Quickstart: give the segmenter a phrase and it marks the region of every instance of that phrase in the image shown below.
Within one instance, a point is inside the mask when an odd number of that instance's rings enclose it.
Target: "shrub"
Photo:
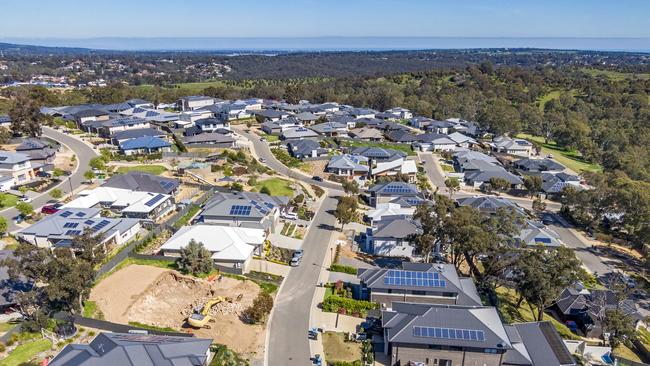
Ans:
[[[273,306],[273,299],[268,292],[262,291],[258,295],[253,302],[251,306],[244,310],[242,316],[252,323],[259,323],[263,321],[270,312]]]
[[[365,317],[367,311],[378,308],[378,304],[372,302],[360,300],[356,300],[335,295],[327,297],[323,302],[322,307],[324,311],[329,312],[340,312],[342,308],[347,314],[358,314]]]
[[[358,270],[354,267],[345,265],[337,264],[339,263],[335,263],[330,266],[329,270],[332,272],[338,272],[343,273],[352,274],[356,275],[357,271]]]

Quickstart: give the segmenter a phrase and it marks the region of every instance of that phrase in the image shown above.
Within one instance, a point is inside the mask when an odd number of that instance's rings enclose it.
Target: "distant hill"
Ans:
[[[94,50],[85,48],[59,47],[53,47],[29,45],[6,43],[0,43],[0,51],[7,55],[39,55],[62,54],[78,54],[97,53],[101,53],[105,51]]]

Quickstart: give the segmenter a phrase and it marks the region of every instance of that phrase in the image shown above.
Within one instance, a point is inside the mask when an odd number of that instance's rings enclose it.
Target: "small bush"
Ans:
[[[329,270],[332,272],[338,272],[343,273],[352,274],[356,275],[357,271],[357,269],[351,266],[343,265],[336,263],[335,263],[330,266]]]
[[[251,306],[244,310],[242,316],[252,323],[260,323],[264,321],[272,309],[273,305],[273,299],[268,292],[262,291],[258,295],[253,302]]]
[[[329,312],[338,312],[343,311],[348,314],[358,314],[365,318],[367,311],[378,308],[378,304],[372,302],[360,300],[356,300],[335,295],[327,297],[323,302],[322,307],[324,311]]]

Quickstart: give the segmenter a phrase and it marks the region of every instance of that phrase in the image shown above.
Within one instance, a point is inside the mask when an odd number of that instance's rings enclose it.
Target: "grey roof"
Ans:
[[[143,118],[123,117],[119,117],[121,118],[110,119],[106,121],[101,121],[101,126],[106,127],[112,127],[127,126],[140,124],[145,123],[149,123],[149,121]]]
[[[382,132],[379,130],[375,128],[361,127],[363,128],[358,128],[350,130],[349,133],[352,136],[361,139],[381,139],[384,137]]]
[[[319,117],[309,112],[303,112],[296,115],[295,118],[302,121],[314,121],[318,119]]]
[[[533,172],[554,171],[561,171],[565,169],[565,167],[557,162],[551,159],[546,158],[544,159],[533,159],[527,158],[513,162],[513,167],[520,169]]]
[[[418,140],[417,136],[408,130],[394,130],[396,131],[392,131],[387,134],[387,138],[392,141],[399,142],[405,142],[403,143],[413,142]]]
[[[293,155],[305,156],[306,155],[311,155],[313,150],[317,150],[319,154],[326,153],[327,149],[321,147],[320,143],[318,141],[307,139],[303,139],[301,140],[293,141],[288,143],[287,146]]]
[[[120,174],[114,175],[102,184],[102,186],[116,188],[126,189],[134,191],[170,194],[180,185],[180,181],[176,179],[163,177],[136,171],[130,171],[125,174]]]
[[[541,223],[527,220],[525,225],[517,236],[517,239],[520,245],[531,246],[536,246],[541,245],[548,248],[557,248],[562,246],[561,238],[556,232]]]
[[[541,173],[542,183],[542,190],[547,193],[557,193],[561,192],[563,188],[567,186],[580,181],[580,177],[562,172],[557,174],[545,173]]]
[[[512,348],[509,338],[496,310],[494,307],[473,307],[402,303],[393,301],[391,310],[382,311],[382,324],[386,332],[386,341],[410,344],[451,346],[508,350]],[[455,339],[415,336],[413,327],[432,327],[484,331],[484,341],[477,340]]]
[[[9,276],[7,267],[2,266],[0,269],[0,306],[15,305],[15,295],[20,292],[24,291],[28,291],[32,288],[32,284],[25,280],[12,280]],[[3,260],[13,258],[13,250],[0,250],[0,261]]]
[[[480,170],[468,172],[465,173],[464,179],[472,183],[477,182],[487,182],[493,178],[500,178],[505,180],[509,183],[515,185],[523,184],[523,181],[517,176],[507,171],[503,168],[498,166],[493,166],[495,167],[488,170]]]
[[[105,110],[92,108],[85,108],[87,109],[82,109],[77,111],[73,113],[70,113],[76,118],[80,118],[95,117],[109,115],[109,112]]]
[[[503,197],[491,196],[483,196],[464,197],[456,199],[457,204],[460,206],[470,206],[484,213],[493,214],[499,209],[511,209],[520,214],[525,215],[524,210],[515,203]]]
[[[326,122],[318,124],[317,124],[310,127],[313,131],[315,131],[320,134],[323,134],[337,132],[341,129],[343,129],[347,130],[347,125],[342,123],[336,122]]]
[[[208,125],[224,125],[228,122],[221,119],[212,117],[210,118],[203,118],[195,121],[195,125],[197,126]]]
[[[131,139],[148,136],[153,136],[157,137],[166,136],[165,132],[157,129],[151,128],[144,128],[142,129],[131,129],[117,132],[112,135],[112,138],[118,140],[124,140]]]
[[[351,169],[355,171],[362,172],[368,172],[369,168],[367,164],[367,158],[360,156],[344,154],[345,155],[336,155],[331,158],[327,165],[327,169]]]
[[[36,138],[30,138],[23,140],[23,142],[17,146],[15,150],[19,152],[24,151],[40,150],[45,149],[50,147],[49,143],[47,143],[43,141]]]
[[[256,111],[255,114],[258,115],[262,116],[266,118],[282,118],[282,117],[287,115],[287,113],[272,109],[265,109],[267,110]]]
[[[499,162],[493,157],[480,152],[469,150],[464,150],[456,153],[453,156],[456,163],[462,166],[463,164],[477,160],[495,164]]]
[[[194,101],[215,100],[213,99],[216,99],[211,97],[198,95],[199,96],[188,96],[180,98],[181,100]]]
[[[557,308],[565,315],[578,315],[582,314],[586,315],[595,322],[602,318],[605,311],[613,309],[617,307],[621,309],[625,315],[629,316],[636,320],[644,318],[638,311],[634,302],[629,299],[624,299],[620,302],[615,292],[611,290],[601,290],[597,289],[589,290],[579,290],[573,287],[567,287],[560,295],[556,301]]]
[[[416,263],[410,262],[402,262],[402,269],[406,271],[421,272],[433,272],[438,273],[441,279],[447,281],[443,291],[446,292],[455,293],[458,297],[457,305],[481,306],[482,303],[471,278],[463,278],[459,277],[455,267],[451,264]],[[421,286],[386,284],[385,279],[391,270],[384,268],[372,268],[368,269],[362,268],[358,270],[357,276],[370,290],[379,289],[424,290]]]
[[[531,322],[527,323],[518,323],[505,327],[512,343],[513,349],[506,352],[504,362],[511,364],[530,364],[534,366],[565,366],[576,365],[575,361],[554,326],[549,322]]]
[[[282,138],[287,139],[302,138],[317,137],[318,135],[317,133],[312,130],[309,129],[304,127],[294,127],[296,128],[291,128],[287,129],[281,133]]]
[[[425,143],[446,144],[454,145],[457,143],[447,136],[447,135],[435,133],[426,133],[424,134],[416,135],[414,140],[420,143]]]
[[[397,181],[395,182],[379,183],[372,186],[368,190],[376,195],[397,196],[412,196],[420,194],[417,187],[413,184]]]
[[[196,366],[204,365],[207,361],[207,357],[212,340],[189,337],[177,337],[122,333],[101,333],[87,345],[77,344],[68,345],[48,364],[52,366]]]
[[[235,142],[234,138],[215,132],[205,133],[191,136],[184,137],[184,142],[188,144],[203,143],[233,143]]]
[[[11,152],[5,151],[0,151],[0,164],[16,164],[25,162],[29,160],[31,160],[30,159],[29,155],[22,153]]]
[[[289,198],[285,196],[271,196],[266,194],[251,192],[243,192],[221,193],[217,192],[204,206],[199,216],[230,217],[262,218],[267,216],[275,208],[281,206],[285,206],[289,203]],[[250,211],[247,215],[243,212],[237,211],[233,214],[233,206],[250,206]]]
[[[374,160],[381,161],[391,161],[396,160],[400,158],[404,158],[408,155],[404,152],[391,149],[386,149],[379,147],[358,147],[353,149],[351,153],[355,155],[360,155]]]
[[[414,220],[406,218],[383,217],[382,220],[376,222],[372,234],[374,238],[385,238],[406,239],[414,234],[423,232],[422,231],[420,224]]]

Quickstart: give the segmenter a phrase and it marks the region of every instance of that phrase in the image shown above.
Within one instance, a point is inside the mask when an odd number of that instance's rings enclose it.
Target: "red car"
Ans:
[[[42,207],[41,212],[44,214],[53,214],[59,211],[62,205],[61,203],[57,203],[57,204],[50,205],[46,205]]]

